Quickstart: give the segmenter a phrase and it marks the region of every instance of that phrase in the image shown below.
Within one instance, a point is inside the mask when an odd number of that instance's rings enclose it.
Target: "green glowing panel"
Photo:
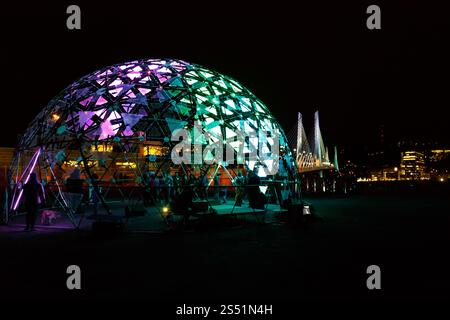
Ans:
[[[236,109],[236,106],[233,100],[229,99],[231,100],[226,100],[225,103],[230,109]]]

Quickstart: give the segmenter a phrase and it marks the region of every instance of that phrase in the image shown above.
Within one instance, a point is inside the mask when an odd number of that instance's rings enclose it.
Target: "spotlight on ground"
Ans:
[[[305,205],[303,208],[303,215],[309,215],[311,214],[310,207],[309,205]]]

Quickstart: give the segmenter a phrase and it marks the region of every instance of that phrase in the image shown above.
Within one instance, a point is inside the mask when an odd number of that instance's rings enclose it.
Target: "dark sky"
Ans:
[[[142,58],[173,57],[199,64],[235,78],[265,102],[288,132],[295,126],[296,112],[300,111],[306,119],[307,132],[312,125],[313,110],[320,109],[322,132],[326,144],[337,144],[343,146],[369,144],[376,142],[380,124],[384,124],[387,141],[415,137],[449,143],[448,135],[450,55],[449,44],[449,15],[447,9],[425,1],[396,1],[396,3],[343,1],[317,2],[313,5],[276,1],[266,4],[261,1],[216,1],[198,2],[148,1],[140,2],[129,0],[121,3],[95,1],[96,4],[73,1],[69,3],[46,4],[41,1],[32,5],[17,1],[1,5],[1,24],[2,98],[3,122],[0,146],[14,146],[17,136],[48,101],[67,85],[84,75],[107,65]],[[82,11],[82,31],[70,31],[66,29],[66,7],[70,4],[79,4]],[[382,29],[373,31],[366,29],[366,9],[369,4],[379,4],[382,12]]]

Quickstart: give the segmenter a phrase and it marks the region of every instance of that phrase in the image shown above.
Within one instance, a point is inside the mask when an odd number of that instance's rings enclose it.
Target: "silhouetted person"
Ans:
[[[23,186],[25,201],[25,205],[27,213],[26,216],[26,226],[25,231],[34,231],[35,223],[38,211],[41,205],[45,204],[45,195],[44,190],[42,184],[38,181],[36,173],[31,173],[28,182]]]
[[[206,175],[204,172],[202,172],[199,177],[197,181],[197,185],[198,195],[201,200],[205,200],[207,198],[206,189],[208,183]]]
[[[91,198],[93,205],[94,216],[98,214],[98,204],[100,201],[100,194],[97,194],[97,193],[94,187],[94,183],[96,183],[97,185],[97,189],[99,193],[101,192],[101,188],[102,187],[98,186],[98,181],[99,179],[98,175],[94,173],[92,176],[93,179],[91,189],[92,187],[91,194]]]
[[[239,171],[237,176],[235,177],[233,182],[236,187],[235,190],[235,204],[236,206],[240,206],[243,204],[242,203],[244,192],[243,186],[245,185],[245,178],[242,173],[243,172]]]
[[[174,195],[174,179],[170,172],[164,172],[163,174],[164,182],[166,190],[165,195],[165,203],[167,204],[173,199]]]
[[[248,175],[248,194],[249,206],[252,208],[264,208],[264,197],[260,191],[259,186],[261,183],[260,177],[252,171],[250,171]]]
[[[227,188],[219,188],[221,184],[220,183],[221,172],[217,172],[216,176],[214,178],[214,184],[216,192],[215,193],[216,200],[221,203],[224,204],[227,202]]]
[[[82,187],[84,182],[81,178],[81,176],[80,169],[76,168],[70,175],[66,182],[66,184],[67,192],[72,193],[79,193],[79,194],[83,193],[83,189]]]
[[[186,224],[190,216],[190,214],[192,210],[193,190],[192,186],[187,185],[189,186],[184,187],[181,193],[177,195],[172,203],[172,208],[175,213],[183,215],[184,219],[184,221]]]
[[[174,196],[178,195],[181,191],[181,187],[183,186],[183,177],[181,176],[180,175],[178,171],[175,174],[175,176],[173,178],[175,192]]]

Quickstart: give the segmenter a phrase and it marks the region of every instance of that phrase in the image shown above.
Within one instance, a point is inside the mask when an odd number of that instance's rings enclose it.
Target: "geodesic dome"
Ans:
[[[137,137],[141,140],[160,141],[170,146],[170,134],[177,128],[190,127],[196,119],[202,123],[205,131],[212,135],[219,135],[228,140],[234,136],[236,130],[258,130],[263,129],[280,133],[280,145],[291,156],[283,131],[264,104],[249,91],[235,80],[197,65],[178,60],[149,59],[135,61],[103,68],[84,77],[69,86],[54,98],[38,115],[29,126],[19,143],[18,150],[29,150],[43,145],[47,151],[62,150],[76,143],[90,143],[95,144],[109,142],[123,143]]]
[[[125,167],[133,172],[135,185],[141,183],[143,174],[148,170],[158,170],[166,163],[170,168],[170,152],[178,142],[171,139],[171,134],[178,129],[193,130],[196,121],[202,125],[202,144],[217,143],[218,137],[222,137],[224,146],[238,152],[240,142],[235,140],[236,132],[259,132],[263,130],[277,134],[279,138],[281,173],[293,176],[296,169],[283,130],[263,102],[237,81],[201,66],[174,59],[148,59],[113,65],[86,75],[63,90],[37,115],[21,138],[11,167],[10,178],[15,185],[35,166],[40,166],[48,180],[64,181],[70,172],[69,167],[80,167],[86,179],[95,171],[99,172],[100,180],[115,177],[119,169]],[[268,150],[279,146],[270,138],[265,137],[264,142]],[[250,139],[244,141],[244,150],[252,143],[260,143],[258,135],[255,142]],[[257,160],[244,162],[248,168],[254,170]]]

